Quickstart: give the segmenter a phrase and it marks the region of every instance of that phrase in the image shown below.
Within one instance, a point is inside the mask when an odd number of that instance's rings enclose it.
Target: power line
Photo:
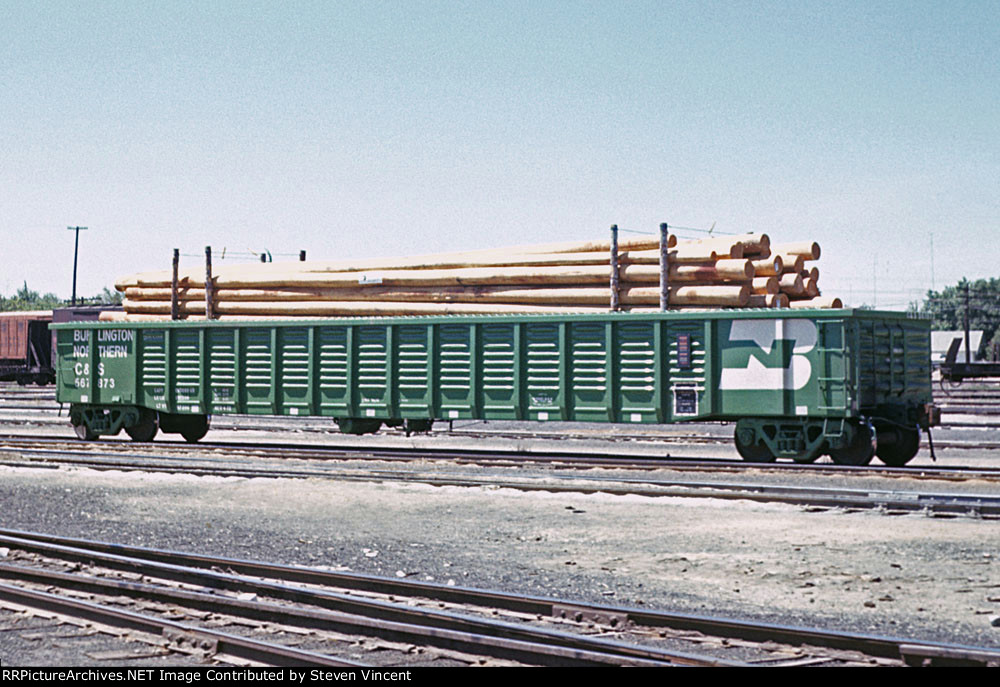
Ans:
[[[679,226],[668,224],[668,229],[673,233],[680,231],[701,233],[713,235],[725,235],[734,236],[739,234],[736,232],[732,232],[717,230],[714,225],[708,229]],[[632,229],[620,228],[618,231],[630,233],[648,235],[658,235],[658,232],[645,231]],[[682,238],[691,238],[689,237],[679,237]]]
[[[729,232],[718,230],[716,230],[714,224],[711,228],[707,229],[687,227],[669,225],[669,228],[682,231],[689,231],[712,234],[729,235],[737,235],[737,232]]]

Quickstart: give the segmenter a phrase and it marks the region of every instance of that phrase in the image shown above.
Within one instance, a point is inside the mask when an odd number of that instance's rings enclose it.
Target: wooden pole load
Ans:
[[[176,255],[172,271],[140,273],[122,279],[115,285],[126,294],[124,315],[142,318],[255,318],[522,312],[586,312],[610,308],[630,312],[661,311],[668,308],[788,307],[790,301],[827,305],[840,301],[822,298],[818,286],[818,269],[803,264],[819,253],[818,243],[771,244],[767,235],[752,234],[679,242],[664,222],[658,236],[622,239],[615,224],[607,241],[569,242],[393,259],[379,258],[213,267],[210,246],[206,246],[205,272],[180,271]]]
[[[832,297],[820,297],[816,298],[803,300],[791,300],[788,307],[795,308],[842,308],[843,304],[840,298]]]
[[[741,258],[750,255],[766,258],[770,255],[770,238],[765,234],[742,234],[744,235],[716,237],[686,242],[678,245],[678,248],[689,248],[715,251],[719,257]]]
[[[756,273],[751,261],[744,259],[721,259],[712,263],[669,265],[669,278],[671,282],[682,281],[745,281],[753,278]],[[640,270],[632,270],[634,274]]]
[[[805,242],[788,243],[777,245],[773,247],[773,251],[778,254],[802,255],[805,260],[818,260],[821,254],[820,245],[816,242],[803,241]]]
[[[461,270],[400,270],[381,273],[335,273],[328,275],[293,275],[277,280],[271,275],[261,278],[215,277],[215,301],[230,300],[315,300],[329,298],[336,299],[338,292],[366,294],[360,297],[386,298],[395,293],[409,294],[403,300],[417,300],[435,293],[450,295],[466,292],[477,295],[490,292],[485,287],[512,288],[595,285],[608,279],[606,268],[585,265],[580,267],[557,267],[521,268],[502,270],[490,268],[469,268]],[[749,260],[720,260],[712,265],[668,265],[668,279],[671,284],[747,282],[754,277],[754,269]],[[660,283],[661,268],[644,265],[619,265],[619,291],[622,281],[630,283]],[[130,301],[171,299],[172,289],[156,287],[133,286],[123,290]],[[180,300],[205,299],[204,289],[199,285],[180,286],[178,292]]]
[[[748,300],[748,307],[775,308],[785,308],[789,307],[789,297],[785,294],[775,293],[773,294],[751,294]]]
[[[226,276],[245,273],[254,275],[316,272],[320,273],[407,269],[451,269],[455,268],[518,265],[608,264],[609,241],[555,243],[497,249],[396,258],[364,258],[348,260],[272,263],[231,266],[216,270],[215,276]],[[642,238],[619,239],[619,254],[627,251],[648,264],[656,265],[659,261],[659,245],[656,239]],[[116,288],[121,291],[130,286],[167,286],[171,276],[166,270],[134,274],[120,279],[116,283]],[[180,274],[181,285],[202,284],[200,275],[194,271]],[[704,259],[715,259],[703,251],[693,251]],[[676,244],[676,236],[669,236],[670,248]]]
[[[757,277],[752,280],[752,294],[776,294],[780,292],[781,288],[777,277],[772,276],[770,277]]]
[[[776,256],[782,260],[782,273],[791,273],[800,274],[804,269],[805,260],[803,256],[786,253],[780,254]]]
[[[769,257],[771,253],[769,236],[766,234],[743,234],[730,239],[742,245],[744,256],[755,256],[761,259]]]
[[[775,255],[765,259],[755,259],[750,261],[753,267],[753,276],[758,277],[779,276],[783,273],[784,267],[783,258],[779,255]]]
[[[780,280],[780,291],[790,295],[800,295],[804,294],[804,283],[800,274],[783,274]]]
[[[283,312],[323,314],[325,308],[346,312],[362,311],[379,304],[392,305],[395,312],[407,310],[435,312],[445,310],[454,305],[482,305],[490,312],[516,311],[516,307],[543,308],[550,313],[555,306],[567,309],[607,306],[608,290],[598,287],[585,288],[483,290],[477,293],[456,293],[425,297],[415,294],[408,296],[404,293],[373,298],[361,292],[336,292],[332,299],[259,301],[221,300],[215,303],[214,312],[218,314],[279,314]],[[670,288],[669,305],[711,305],[743,307],[750,296],[750,286],[744,285],[710,285],[674,286]],[[658,306],[661,294],[658,286],[626,286],[619,291],[619,306]],[[139,301],[125,300],[126,312],[146,314],[170,313],[170,301]],[[179,303],[180,313],[185,316],[201,312],[203,307],[197,299]]]
[[[604,265],[519,267],[505,268],[464,268],[452,270],[391,270],[368,272],[351,272],[316,274],[287,273],[281,274],[216,276],[214,281],[216,288],[313,287],[354,287],[374,285],[395,286],[475,286],[517,284],[543,285],[562,284],[598,283],[609,284],[609,270],[606,261]],[[659,283],[659,267],[651,265],[618,265],[619,280],[640,281],[650,283]]]
[[[402,273],[451,273],[461,269],[479,269],[502,273],[510,272],[506,268],[528,268],[545,267],[556,268],[602,266],[605,275],[610,261],[608,253],[579,253],[575,254],[541,254],[537,256],[498,256],[474,266],[465,261],[454,264],[442,261],[417,265],[405,259],[396,265],[385,262],[378,263],[378,267],[364,268],[363,261],[339,264],[336,269],[322,270],[315,263],[275,263],[257,264],[254,269],[241,266],[215,269],[213,273],[217,285],[254,284],[280,285],[288,278],[304,284],[314,280],[320,284],[343,274]],[[136,287],[165,288],[171,285],[170,272],[148,272],[119,279],[115,286],[121,291]],[[660,266],[660,251],[623,251],[619,249],[619,266],[633,265]],[[681,262],[686,265],[707,266],[737,263],[742,266],[744,261],[717,260],[710,253],[698,252]],[[190,273],[183,273],[178,276],[181,287],[203,286],[204,282],[201,276]],[[670,265],[674,266],[671,249]]]

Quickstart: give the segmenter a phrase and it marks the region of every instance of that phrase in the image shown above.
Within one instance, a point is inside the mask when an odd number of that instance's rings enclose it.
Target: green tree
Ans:
[[[0,311],[50,310],[67,306],[68,302],[51,293],[42,294],[29,288],[26,282],[12,296],[6,297],[0,294]],[[123,294],[105,286],[101,292],[91,297],[77,299],[78,304],[111,305],[121,304],[123,300]]]
[[[23,285],[11,298],[0,296],[0,311],[49,310],[63,305],[63,300],[53,293],[49,293],[42,295],[30,289],[25,281]]]
[[[964,279],[954,286],[947,287],[940,292],[929,291],[921,314],[932,319],[932,325],[935,329],[950,330],[959,330],[964,328],[964,319],[966,308],[967,292],[970,329],[984,331],[979,355],[992,354],[1000,343],[1000,278],[979,279],[973,282]]]
[[[96,296],[91,300],[96,303],[104,305],[121,304],[123,301],[123,294],[117,290],[104,287],[101,293]]]

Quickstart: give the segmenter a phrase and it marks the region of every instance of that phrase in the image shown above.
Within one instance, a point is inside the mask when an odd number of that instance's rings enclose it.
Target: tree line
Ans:
[[[973,281],[964,279],[954,286],[949,286],[940,291],[928,291],[926,299],[919,305],[913,305],[911,309],[932,320],[932,328],[936,330],[964,330],[964,320],[967,307],[970,330],[983,330],[982,342],[978,354],[983,358],[990,360],[1000,360],[1000,277]]]
[[[67,306],[70,302],[52,293],[43,294],[29,288],[26,282],[11,296],[0,295],[0,312],[15,311],[48,310]],[[122,300],[122,294],[106,286],[101,293],[91,297],[77,299],[78,304],[120,304]]]

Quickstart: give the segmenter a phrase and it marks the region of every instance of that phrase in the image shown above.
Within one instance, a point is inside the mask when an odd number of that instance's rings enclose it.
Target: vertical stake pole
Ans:
[[[660,223],[660,260],[659,264],[660,268],[660,310],[664,312],[667,311],[669,303],[669,277],[668,254],[668,223]]]
[[[611,311],[617,311],[620,307],[619,282],[618,243],[618,225],[611,225],[610,267],[610,307]]]
[[[178,288],[179,254],[179,249],[173,249],[173,267],[171,287],[171,320],[175,320],[179,319]]]
[[[206,319],[210,320],[214,319],[214,287],[212,279],[212,267],[211,246],[206,246],[205,250],[206,264],[205,289]]]

